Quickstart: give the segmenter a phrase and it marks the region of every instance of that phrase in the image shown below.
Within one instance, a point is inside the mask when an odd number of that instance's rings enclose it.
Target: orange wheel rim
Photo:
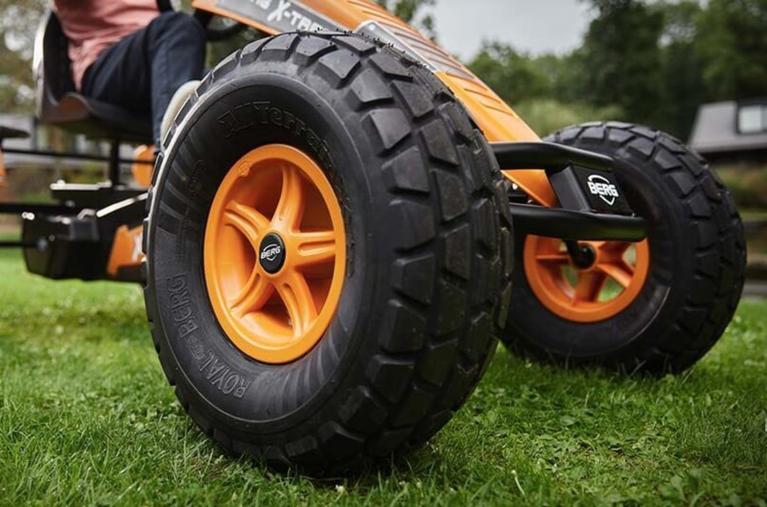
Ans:
[[[639,295],[648,277],[650,262],[650,248],[647,240],[637,243],[606,241],[581,242],[580,246],[587,246],[594,253],[594,261],[588,268],[579,268],[575,266],[562,240],[528,235],[524,247],[524,269],[530,287],[540,302],[549,310],[561,318],[580,323],[593,323],[610,319],[627,308]]]
[[[314,347],[324,335],[338,307],[345,273],[346,241],[343,217],[338,200],[329,181],[319,166],[301,150],[285,145],[268,145],[251,151],[234,164],[223,180],[215,196],[207,222],[204,244],[204,268],[209,297],[217,319],[234,345],[251,358],[265,363],[280,364],[296,361]]]

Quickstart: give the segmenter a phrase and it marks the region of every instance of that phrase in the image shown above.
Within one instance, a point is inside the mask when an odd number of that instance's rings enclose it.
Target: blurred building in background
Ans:
[[[105,179],[106,164],[101,162],[86,161],[40,155],[5,153],[4,158],[8,186],[0,196],[1,200],[26,200],[45,201],[48,197],[48,188],[51,183],[60,180],[81,183],[96,183]],[[0,114],[0,125],[29,132],[30,136],[25,139],[9,139],[3,141],[3,147],[9,149],[20,149],[44,152],[49,151],[60,153],[74,153],[106,156],[110,153],[108,143],[92,141],[80,135],[72,135],[58,128],[41,125],[34,116],[11,114]],[[122,144],[120,152],[123,159],[132,159],[134,147]]]
[[[731,163],[767,163],[767,98],[758,100],[717,102],[703,105],[699,109],[690,141],[692,147],[709,160]]]

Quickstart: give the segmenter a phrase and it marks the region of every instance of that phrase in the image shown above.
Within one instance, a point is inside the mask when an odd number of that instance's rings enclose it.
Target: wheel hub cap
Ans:
[[[270,274],[276,274],[283,268],[287,254],[285,244],[281,237],[275,233],[270,233],[265,236],[260,245],[259,250],[259,261],[261,266],[264,271]]]

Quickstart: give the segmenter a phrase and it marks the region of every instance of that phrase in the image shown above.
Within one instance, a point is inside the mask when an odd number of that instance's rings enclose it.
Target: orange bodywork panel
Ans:
[[[192,3],[195,8],[233,19],[272,35],[287,30],[307,30],[317,27],[311,20],[318,19],[322,21],[321,25],[371,34],[387,41],[396,41],[405,48],[406,52],[427,65],[444,84],[450,88],[467,109],[489,142],[528,142],[541,140],[538,136],[498,95],[455,58],[411,26],[391,14],[377,4],[369,0],[304,0],[300,2],[291,0],[196,0]],[[556,206],[556,197],[544,171],[532,169],[523,171],[504,171],[505,176],[515,183],[538,203],[548,206]],[[267,19],[258,19],[247,14],[246,9],[261,9],[265,14]]]
[[[110,278],[118,279],[119,275],[121,269],[134,269],[140,266],[144,258],[142,251],[142,244],[143,226],[138,226],[131,228],[124,225],[118,228],[114,238],[111,252],[107,266],[107,273]]]
[[[7,186],[7,177],[4,160],[4,155],[2,151],[2,149],[0,149],[0,188]]]
[[[137,185],[143,188],[148,188],[151,184],[153,175],[155,155],[155,147],[152,145],[141,145],[136,148],[133,156],[134,162],[131,166],[131,173]]]

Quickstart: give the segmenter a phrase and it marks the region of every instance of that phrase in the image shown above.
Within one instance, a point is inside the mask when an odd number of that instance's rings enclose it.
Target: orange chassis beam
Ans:
[[[445,85],[449,87],[462,102],[491,143],[541,141],[536,133],[491,89],[455,58],[416,30],[370,0],[304,0],[300,2],[289,0],[194,0],[193,5],[196,9],[232,19],[271,35],[288,30],[311,29],[317,25],[311,20],[321,19],[321,26],[383,35],[384,40],[393,39],[405,46],[407,51],[425,63]],[[539,204],[551,207],[556,206],[557,200],[548,178],[542,169],[504,171],[504,175],[517,185]],[[259,13],[263,12],[265,19],[250,15],[249,12]]]

